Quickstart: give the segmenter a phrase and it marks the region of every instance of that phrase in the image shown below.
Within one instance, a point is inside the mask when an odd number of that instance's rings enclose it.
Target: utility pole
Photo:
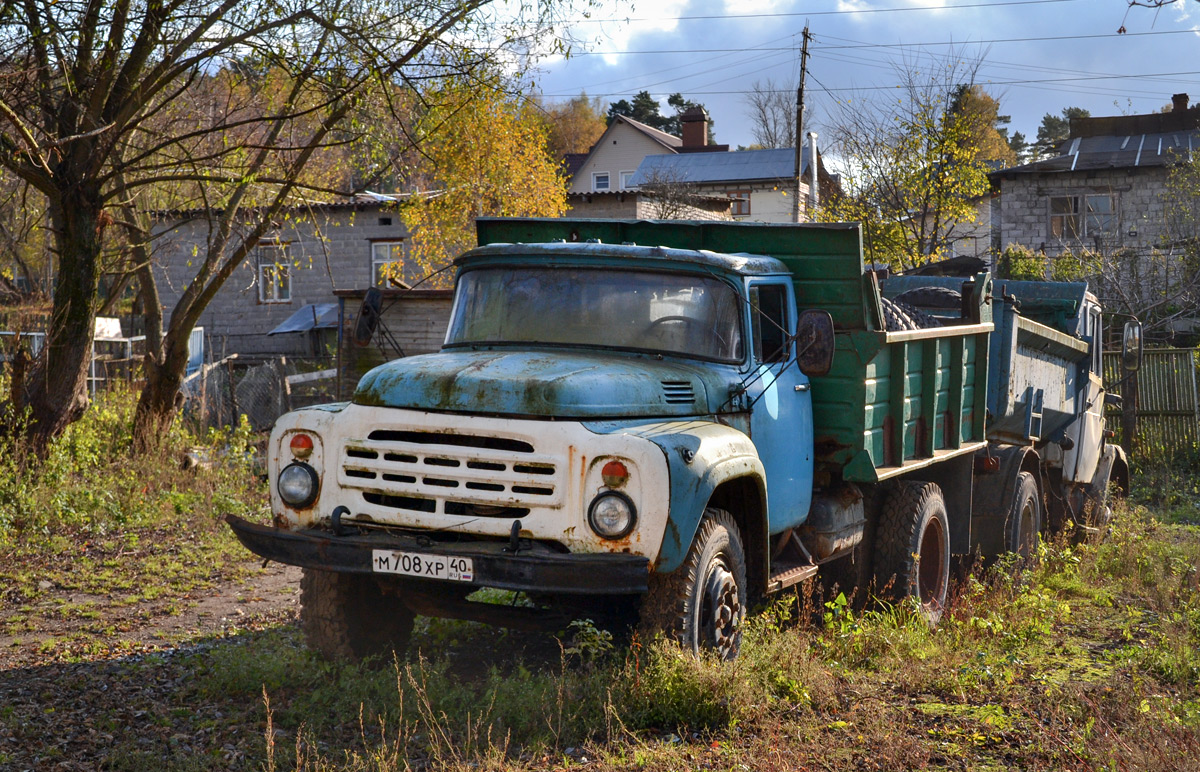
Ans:
[[[802,43],[800,77],[796,97],[796,114],[794,144],[795,148],[794,181],[795,180],[793,221],[797,223],[802,222],[802,206],[800,192],[803,157],[803,141],[804,90],[806,74],[808,51],[808,44],[810,37],[809,28],[807,22],[802,34]]]

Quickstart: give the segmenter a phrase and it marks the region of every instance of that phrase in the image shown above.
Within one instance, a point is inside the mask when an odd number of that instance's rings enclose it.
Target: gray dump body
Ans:
[[[1055,437],[1080,414],[1089,361],[1090,341],[1083,336],[1083,316],[1088,295],[1086,283],[999,280],[994,283],[992,309],[995,328],[990,341],[987,404],[988,413],[987,438],[994,442],[1022,444]],[[892,299],[919,287],[941,287],[961,292],[975,280],[960,277],[898,276],[885,280],[882,293]],[[958,311],[923,308],[938,317],[956,318]]]

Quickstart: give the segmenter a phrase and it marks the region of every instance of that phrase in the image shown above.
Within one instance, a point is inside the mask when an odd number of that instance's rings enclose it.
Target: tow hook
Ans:
[[[523,525],[519,519],[513,522],[510,532],[509,544],[504,551],[510,553],[517,553],[521,549],[520,540],[520,532]]]
[[[340,505],[332,511],[330,518],[330,524],[333,535],[339,537],[344,535],[342,523],[342,516],[350,514],[350,510],[345,505]]]

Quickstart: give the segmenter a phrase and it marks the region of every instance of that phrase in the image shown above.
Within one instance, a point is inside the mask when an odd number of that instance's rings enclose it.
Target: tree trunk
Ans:
[[[147,331],[147,351],[143,365],[145,384],[141,392],[135,413],[132,433],[134,453],[144,453],[156,450],[172,424],[179,406],[180,388],[185,376],[191,327],[185,330],[175,324],[177,320],[173,318],[171,328],[165,336],[161,335],[162,317],[158,294],[148,262],[144,262],[138,277],[146,313]]]
[[[177,412],[183,368],[174,367],[153,360],[149,351],[143,364],[145,381],[135,412],[132,432],[134,453],[141,454],[152,452],[160,447],[163,439],[172,425]]]
[[[97,191],[81,185],[67,187],[58,200],[50,203],[50,216],[59,258],[50,323],[44,346],[27,377],[21,407],[29,406],[32,418],[25,428],[25,435],[34,453],[44,457],[50,441],[81,416],[88,405],[87,378],[94,336],[95,308],[104,225],[101,199]]]

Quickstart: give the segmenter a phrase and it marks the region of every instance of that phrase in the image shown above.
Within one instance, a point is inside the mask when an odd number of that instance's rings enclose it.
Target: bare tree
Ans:
[[[824,218],[863,222],[865,247],[871,260],[908,268],[936,259],[952,244],[970,230],[976,218],[978,200],[987,192],[986,166],[982,165],[976,136],[977,118],[955,110],[956,96],[972,84],[979,64],[954,53],[936,62],[900,61],[894,67],[903,84],[897,94],[865,93],[837,104],[829,134],[842,162],[842,192],[826,201],[821,213]]]
[[[181,185],[213,219],[212,235],[196,257],[197,273],[172,313],[171,328],[160,342],[149,341],[146,366],[149,389],[137,409],[143,440],[171,416],[189,331],[215,293],[269,230],[280,212],[297,201],[337,191],[309,174],[326,152],[352,140],[359,108],[371,93],[461,70],[528,46],[558,6],[522,3],[491,14],[490,0],[156,0],[146,3],[123,0],[0,0],[0,56],[6,64],[0,79],[0,165],[44,194],[58,266],[47,343],[13,402],[32,411],[26,430],[36,450],[80,415],[86,406],[85,375],[92,339],[100,274],[108,267],[141,272],[147,264],[147,226],[136,215],[153,207],[158,190]]]
[[[772,78],[765,81],[756,81],[744,98],[749,110],[755,143],[765,149],[796,147],[796,109],[792,91],[781,87]]]
[[[668,169],[652,169],[638,188],[639,194],[649,200],[649,214],[654,219],[688,219],[696,217],[708,201],[708,197],[676,170]]]

